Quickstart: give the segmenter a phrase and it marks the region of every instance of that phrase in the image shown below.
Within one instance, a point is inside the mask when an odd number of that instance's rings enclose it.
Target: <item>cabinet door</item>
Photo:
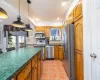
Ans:
[[[31,77],[31,71],[26,78],[25,80],[32,80]]]
[[[32,69],[32,80],[37,80],[37,64],[35,64],[35,65]]]
[[[31,71],[31,63],[30,61],[28,65],[27,63],[27,66],[18,74],[17,79],[18,80],[25,80],[28,75]]]
[[[82,24],[83,19],[81,17],[79,20],[75,22],[75,49],[82,51],[83,51],[83,22]]]
[[[50,35],[50,28],[51,27],[47,26],[45,28],[45,33],[46,37],[49,37]]]
[[[83,72],[84,74],[83,69],[83,56],[81,51],[77,51],[76,49],[75,54],[75,64],[76,76],[76,80],[84,80],[83,77]]]
[[[41,26],[41,32],[45,32],[44,26]]]
[[[41,26],[37,26],[36,28],[35,26],[35,31],[38,32],[42,32],[43,30]]]
[[[35,27],[35,32],[38,32],[39,31],[39,27]]]
[[[67,24],[70,24],[74,22],[74,12],[72,11],[70,15],[69,15],[67,20]]]
[[[81,0],[78,5],[75,7],[74,12],[74,21],[78,20],[81,16],[82,18],[82,5]]]
[[[59,50],[58,52],[58,46],[54,46],[54,58],[57,59],[59,58],[59,52],[58,54]]]
[[[59,49],[59,59],[61,60],[65,59],[64,58],[63,46],[59,46],[58,51]]]
[[[40,80],[41,76],[41,63],[42,62],[38,61],[38,80]]]
[[[44,48],[44,60],[46,60],[46,45]]]

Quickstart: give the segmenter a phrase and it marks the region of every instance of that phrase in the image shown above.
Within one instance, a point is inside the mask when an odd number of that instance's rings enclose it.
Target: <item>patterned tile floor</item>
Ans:
[[[63,63],[61,61],[57,60],[46,60],[48,61],[43,61],[43,71],[42,75],[41,80],[69,80],[63,66]]]

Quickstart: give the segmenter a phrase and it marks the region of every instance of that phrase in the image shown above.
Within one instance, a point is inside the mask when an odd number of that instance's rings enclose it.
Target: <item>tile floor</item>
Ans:
[[[42,75],[41,80],[69,80],[63,66],[63,63],[59,60],[46,60],[48,61],[43,61],[43,71]]]

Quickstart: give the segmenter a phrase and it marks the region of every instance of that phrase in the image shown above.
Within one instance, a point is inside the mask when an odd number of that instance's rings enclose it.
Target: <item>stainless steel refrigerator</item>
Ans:
[[[75,58],[74,51],[74,25],[73,24],[69,24],[65,26],[63,30],[63,39],[64,53],[64,67],[66,71],[69,78],[69,80],[75,80],[75,71],[74,67],[75,69],[74,62],[75,64],[74,56]]]

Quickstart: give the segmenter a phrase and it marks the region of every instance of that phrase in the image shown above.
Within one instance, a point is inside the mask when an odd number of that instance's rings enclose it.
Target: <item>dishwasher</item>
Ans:
[[[47,45],[46,48],[46,58],[47,60],[51,60],[54,59],[54,46]]]

